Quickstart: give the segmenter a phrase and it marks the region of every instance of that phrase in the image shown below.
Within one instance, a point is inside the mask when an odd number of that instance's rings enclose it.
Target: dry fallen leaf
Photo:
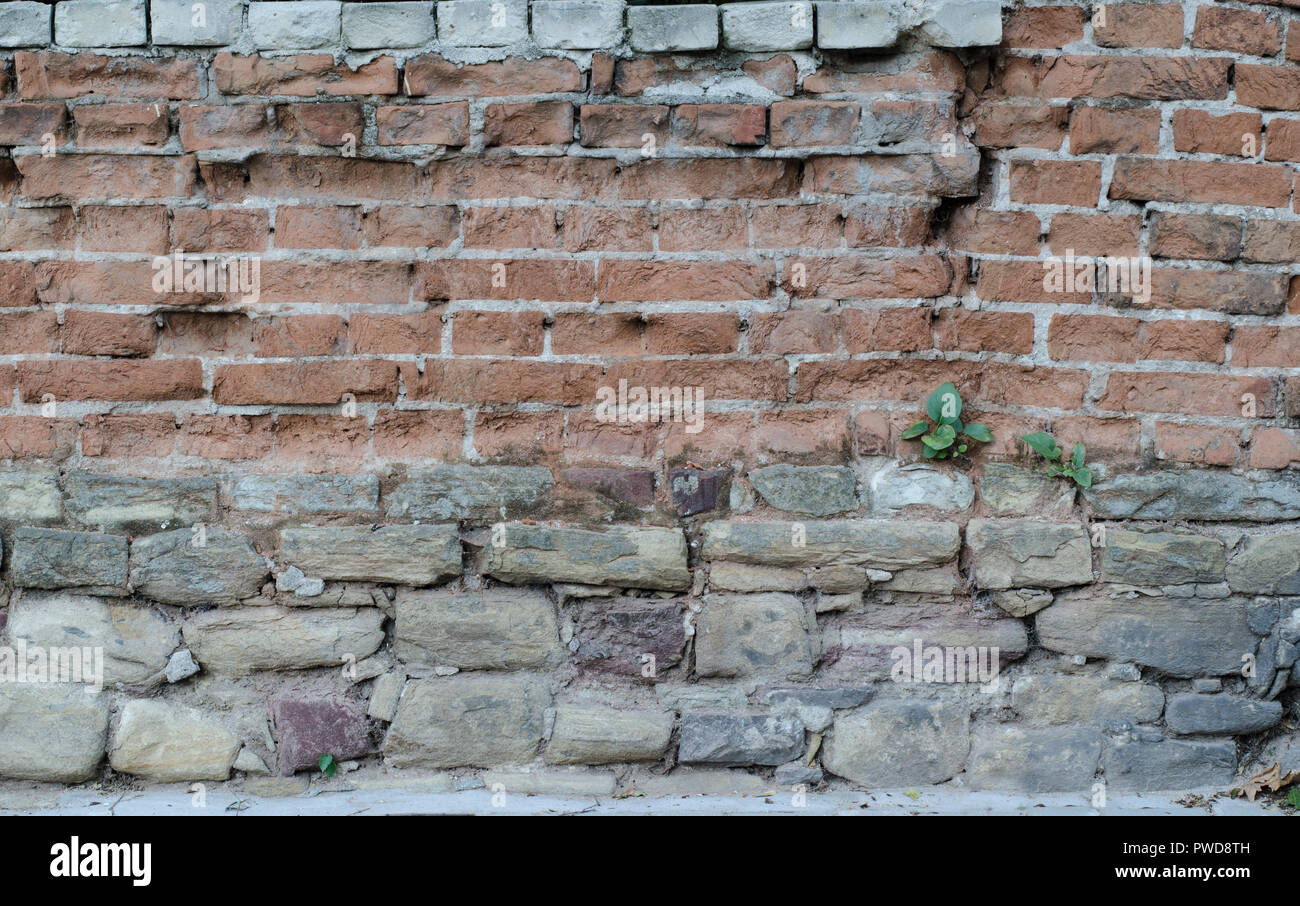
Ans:
[[[1282,774],[1279,763],[1274,762],[1272,766],[1256,774],[1247,780],[1243,786],[1243,791],[1250,802],[1254,802],[1258,793],[1265,789],[1270,791],[1277,792],[1300,779],[1300,772],[1295,771]]]

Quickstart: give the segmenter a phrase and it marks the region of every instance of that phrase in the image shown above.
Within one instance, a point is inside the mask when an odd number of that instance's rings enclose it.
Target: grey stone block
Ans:
[[[1038,516],[1055,511],[1067,510],[1072,505],[1075,494],[1074,485],[1036,471],[1005,463],[986,463],[980,483],[980,493],[991,516]]]
[[[233,675],[242,675],[261,670],[300,669],[325,666],[340,667],[349,659],[358,661],[374,652],[384,640],[382,612],[374,608],[359,608],[354,610],[292,609],[269,606],[206,610],[191,616],[182,626],[183,639],[204,670]]]
[[[1165,697],[1159,686],[1137,682],[1127,682],[1096,676],[1048,674],[1018,676],[1012,687],[1012,706],[1026,722],[1041,724],[1106,724],[1119,722],[1148,723],[1158,720],[1164,707]]]
[[[804,49],[812,46],[814,30],[814,11],[811,2],[746,2],[721,5],[723,44],[729,50],[762,52],[767,51]]]
[[[1277,595],[1300,595],[1300,532],[1285,532],[1280,534],[1245,537],[1241,550],[1227,565],[1227,581],[1232,590],[1239,593]]]
[[[874,701],[863,707],[838,715],[826,741],[822,761],[827,771],[869,788],[893,788],[941,783],[960,773],[965,766],[970,747],[968,710],[964,705],[934,701],[893,699]]]
[[[925,7],[920,31],[923,38],[933,45],[939,47],[953,47],[996,46],[1002,42],[1002,8],[1000,0],[929,0]]]
[[[543,684],[525,675],[496,676],[480,674],[465,674],[443,678],[411,681],[403,694],[384,746],[384,754],[397,767],[449,767],[470,766],[487,767],[532,762],[543,734],[544,712],[551,700]]]
[[[974,489],[971,480],[961,473],[940,470],[923,464],[901,465],[892,463],[875,472],[870,479],[870,505],[873,513],[892,514],[914,506],[946,511],[965,511],[974,501]]]
[[[196,25],[196,19],[199,15],[194,0],[150,0],[151,42],[156,45],[219,46],[235,43],[242,28],[243,0],[203,0],[201,20]]]
[[[1228,600],[1191,600],[1129,595],[1109,597],[1102,588],[1061,597],[1035,616],[1040,644],[1053,651],[1139,663],[1181,677],[1236,674],[1242,667],[1243,655],[1255,653],[1257,639],[1248,624],[1245,604]]]
[[[283,529],[280,533],[280,561],[298,567],[306,576],[329,580],[377,582],[416,586],[431,585],[462,574],[462,550],[456,525],[393,525],[389,526],[349,526]]]
[[[563,704],[557,707],[553,732],[544,753],[544,761],[554,764],[609,764],[657,760],[662,757],[669,744],[673,728],[673,716],[667,712],[644,709],[621,709],[603,705]]]
[[[28,47],[48,45],[51,41],[52,6],[44,3],[32,2],[22,2],[0,3],[0,47]]]
[[[1102,739],[1098,729],[1071,727],[1026,728],[1016,726],[995,725],[978,727],[973,735],[968,780],[971,788],[1001,790],[1029,793],[1065,792],[1090,793],[1102,748]]]
[[[614,526],[599,532],[574,528],[508,523],[503,526],[502,547],[491,543],[484,547],[482,572],[510,584],[565,582],[638,588],[685,590],[691,586],[691,575],[687,567],[686,541],[680,530],[650,527]]]
[[[400,589],[396,599],[396,625],[393,642],[399,659],[417,667],[449,666],[464,669],[512,669],[553,666],[563,654],[554,607],[543,590],[498,588],[479,591],[427,590]]]
[[[282,475],[245,475],[236,480],[232,494],[235,507],[241,510],[310,515],[330,513],[352,513],[377,511],[379,504],[379,482],[377,476],[371,474],[353,475],[325,475],[286,474]]]
[[[762,674],[792,677],[810,675],[817,657],[815,624],[800,600],[789,594],[770,593],[748,596],[711,595],[706,598],[696,626],[696,669],[699,675],[735,677]]]
[[[0,522],[10,523],[17,522],[50,521],[59,519],[63,513],[62,498],[57,478],[53,473],[11,471],[13,472],[0,472]]]
[[[682,716],[679,760],[684,764],[697,763],[728,765],[780,765],[802,754],[804,746],[804,728],[796,718],[765,715],[687,713]]]
[[[65,477],[63,484],[69,521],[79,526],[105,528],[158,529],[209,523],[216,514],[217,483],[209,478],[147,479],[75,472]]]
[[[110,763],[114,770],[158,782],[173,782],[227,779],[241,747],[240,738],[216,721],[197,710],[156,700],[131,700],[124,707],[109,750]]]
[[[967,528],[967,545],[972,557],[972,564],[976,585],[981,588],[1000,589],[1019,587],[1052,588],[1091,583],[1093,579],[1090,540],[1081,523],[1053,523],[1030,519],[1010,520],[972,519]]]
[[[436,32],[433,1],[426,2],[400,2],[344,3],[342,13],[342,33],[345,46],[356,49],[375,49],[419,46],[433,40]]]
[[[254,46],[259,49],[311,49],[325,47],[339,40],[342,4],[339,0],[290,0],[290,2],[250,2],[248,14],[248,27]]]
[[[802,467],[787,465],[776,465],[752,470],[748,476],[755,489],[771,505],[779,509],[816,516],[826,516],[858,509],[856,478],[852,470],[841,466],[816,466]]]
[[[1207,788],[1219,790],[1233,784],[1236,765],[1236,746],[1232,740],[1127,739],[1108,742],[1101,758],[1107,787],[1116,791],[1183,791]]]
[[[65,0],[54,7],[55,40],[58,45],[66,47],[106,47],[143,45],[147,40],[145,0]]]
[[[46,589],[75,589],[94,594],[121,596],[126,594],[128,542],[125,536],[24,527],[15,530],[11,566],[12,575],[15,586]]]
[[[624,0],[535,0],[532,4],[532,31],[535,42],[541,47],[567,49],[590,49],[613,48],[622,43]]]
[[[446,465],[410,473],[383,496],[385,511],[390,518],[498,520],[503,508],[512,513],[536,503],[552,486],[553,478],[549,469],[542,467]]]
[[[673,52],[715,49],[718,45],[720,32],[718,8],[711,3],[668,6],[635,6],[628,9],[627,17],[631,47],[638,52]]]
[[[950,523],[892,520],[830,520],[806,523],[713,521],[705,525],[703,555],[705,560],[722,560],[759,565],[801,567],[859,566],[885,570],[942,563],[954,559],[961,547],[958,525]]]
[[[39,683],[27,684],[5,682],[0,684],[0,778],[72,783],[90,779],[102,759],[106,744],[109,719],[109,701],[106,695],[89,693],[80,685]]]
[[[1217,539],[1185,532],[1138,532],[1108,527],[1101,559],[1101,572],[1103,580],[1130,584],[1159,586],[1193,583],[1215,583],[1223,581],[1225,561],[1224,544]]]
[[[184,605],[233,604],[257,595],[270,572],[264,557],[258,554],[248,536],[219,528],[209,528],[202,536],[185,529],[137,538],[132,542],[130,553],[130,582],[137,594],[165,603]]]
[[[1273,478],[1256,480],[1233,474],[1203,470],[1141,472],[1122,472],[1084,491],[1084,495],[1098,517],[1120,519],[1158,519],[1244,521],[1273,522],[1300,518],[1300,473],[1288,472]]]
[[[1281,720],[1283,711],[1281,703],[1276,701],[1257,700],[1224,694],[1203,695],[1194,693],[1174,695],[1169,698],[1165,717],[1168,728],[1180,734],[1209,734],[1236,735],[1256,733],[1275,725]]]
[[[877,49],[891,47],[899,40],[901,4],[893,2],[852,2],[848,0],[822,1],[816,3],[818,46],[827,49]]]
[[[504,46],[525,41],[528,36],[528,0],[438,0],[437,11],[438,40],[443,44],[456,47],[483,47]]]

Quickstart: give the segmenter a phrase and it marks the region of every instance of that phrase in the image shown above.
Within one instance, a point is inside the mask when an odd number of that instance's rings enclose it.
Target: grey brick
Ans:
[[[379,483],[376,475],[314,475],[288,474],[284,475],[250,475],[241,477],[234,486],[233,495],[235,507],[242,510],[307,514],[368,512],[378,509]]]
[[[147,42],[146,21],[146,6],[144,0],[67,0],[56,5],[54,18],[56,44],[67,47],[105,47],[141,45]]]
[[[900,4],[892,2],[851,2],[845,0],[841,2],[816,2],[818,46],[828,49],[869,49],[892,47],[899,39]]]
[[[641,52],[671,52],[715,49],[719,42],[720,31],[717,7],[710,4],[673,6],[638,6],[630,8],[627,16],[632,49]]]
[[[528,35],[528,0],[440,0],[437,5],[438,39],[445,45],[463,47],[505,46],[526,40]]]
[[[152,0],[150,8],[152,44],[163,45],[219,46],[234,43],[242,27],[243,0],[204,0],[202,24],[194,25],[196,13],[194,0]]]
[[[371,49],[421,46],[435,38],[434,2],[427,2],[344,3],[342,15],[342,31],[344,43],[353,49]]]
[[[535,41],[542,47],[569,49],[588,49],[609,48],[622,43],[624,0],[537,0],[532,5],[532,30]]]
[[[330,580],[380,582],[406,585],[430,585],[460,574],[462,554],[456,525],[393,525],[373,528],[369,526],[346,526],[311,528],[286,528],[280,534],[282,563],[298,567],[309,577]]]
[[[310,49],[323,47],[339,40],[342,3],[337,0],[293,0],[293,2],[254,2],[249,4],[249,27],[255,47],[259,49]]]
[[[0,3],[0,46],[9,47],[43,46],[51,43],[51,30],[52,8],[47,4],[35,2]]]
[[[97,594],[121,596],[126,593],[128,543],[125,536],[86,532],[74,532],[21,526],[15,533],[11,567],[14,585],[24,587],[49,589],[64,588],[80,589]]]
[[[157,529],[210,522],[216,511],[217,485],[213,479],[204,477],[164,479],[124,477],[75,472],[64,477],[64,490],[67,496],[66,508],[70,522],[85,527],[124,527]]]
[[[995,46],[1002,40],[1000,0],[933,0],[927,7],[921,29],[921,35],[934,46],[948,47]]]
[[[780,3],[768,2],[744,2],[722,5],[723,44],[727,49],[743,51],[762,51],[804,49],[812,46],[814,12],[811,2]]]

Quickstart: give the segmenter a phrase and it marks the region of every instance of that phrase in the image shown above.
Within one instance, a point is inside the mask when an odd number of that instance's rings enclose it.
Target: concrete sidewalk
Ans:
[[[320,789],[297,796],[255,796],[218,786],[205,792],[202,806],[196,804],[196,796],[183,790],[125,791],[67,790],[54,795],[36,790],[0,791],[0,815],[90,816],[95,815],[174,816],[352,815],[840,815],[1282,815],[1278,807],[1223,796],[1211,799],[1215,791],[1203,791],[1204,802],[1189,805],[1188,793],[1115,795],[1103,809],[1095,809],[1079,794],[1022,795],[930,789],[865,793],[845,792],[807,793],[803,805],[796,805],[790,792],[761,795],[700,795],[615,798],[600,796],[559,796],[515,794],[496,796],[486,789],[446,792],[402,790]]]

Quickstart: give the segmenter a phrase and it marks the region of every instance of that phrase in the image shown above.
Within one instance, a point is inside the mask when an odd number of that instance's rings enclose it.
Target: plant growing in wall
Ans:
[[[1048,461],[1050,471],[1054,476],[1069,478],[1081,487],[1090,488],[1094,477],[1091,469],[1085,465],[1086,448],[1082,442],[1074,442],[1069,460],[1065,459],[1061,450],[1052,436],[1044,431],[1020,436],[1023,441]]]
[[[974,442],[987,443],[994,439],[991,430],[981,423],[964,424],[960,418],[963,406],[961,398],[952,382],[945,382],[932,393],[926,402],[926,412],[929,418],[917,422],[905,430],[902,435],[903,440],[919,439],[923,445],[923,456],[928,459],[944,459],[966,453]]]

